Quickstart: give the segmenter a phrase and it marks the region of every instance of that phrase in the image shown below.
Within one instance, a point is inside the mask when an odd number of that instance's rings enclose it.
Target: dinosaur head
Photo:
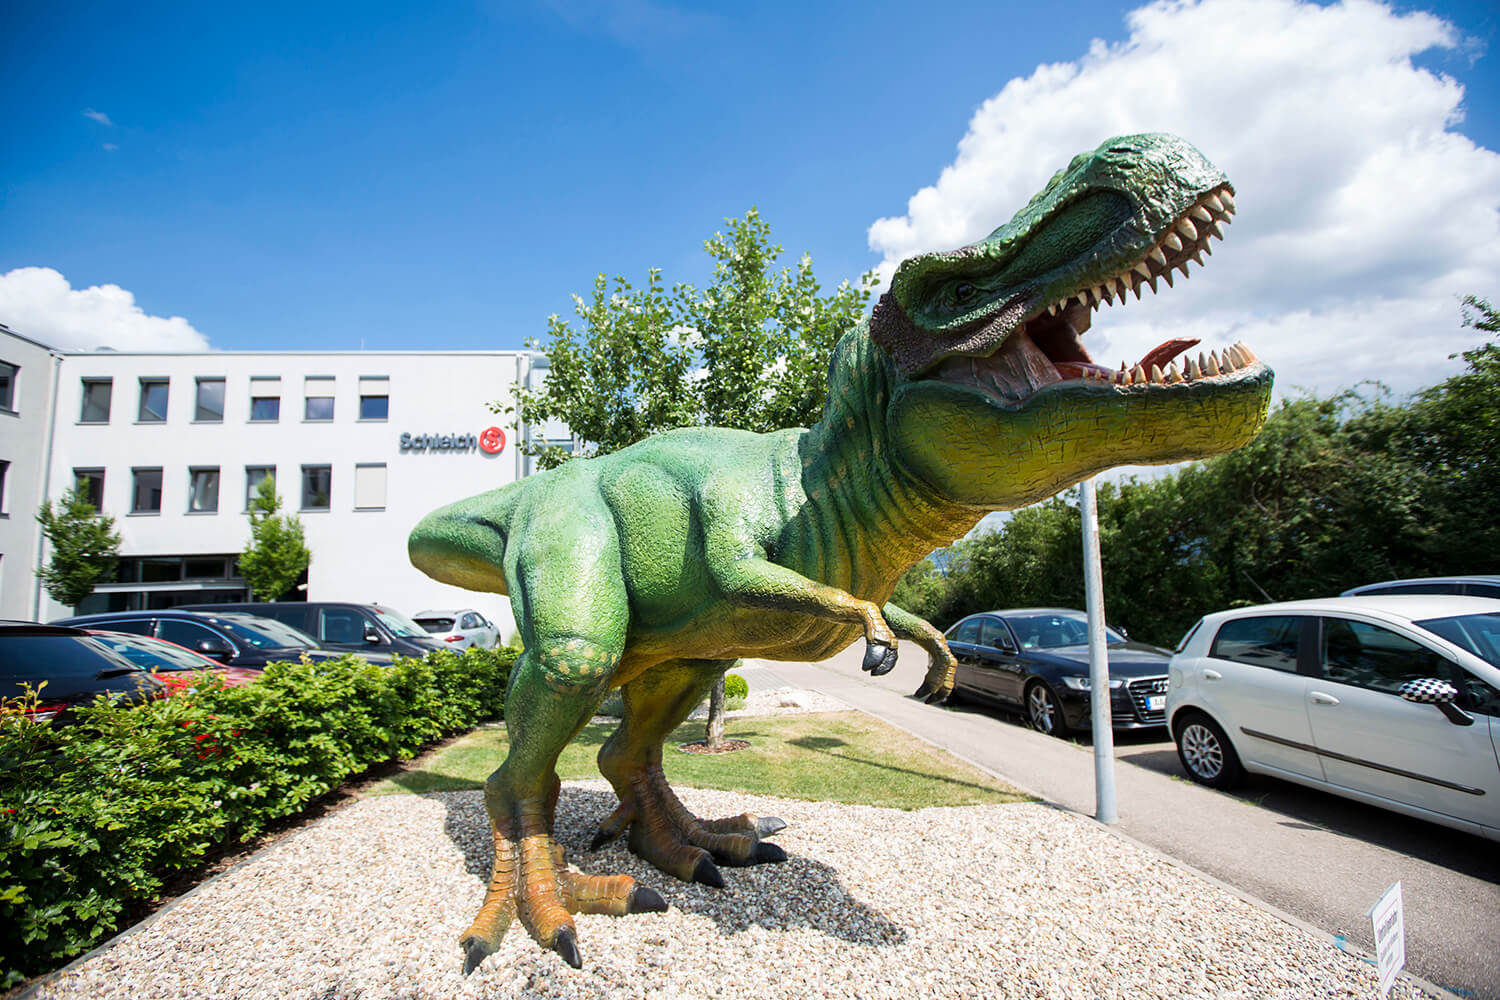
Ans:
[[[1060,171],[1013,219],[982,241],[954,251],[917,256],[902,262],[871,316],[870,335],[898,372],[887,415],[893,450],[905,467],[949,498],[978,506],[1005,509],[1031,503],[1106,468],[1126,464],[1158,464],[1205,457],[1240,447],[1259,432],[1269,401],[1273,373],[1242,345],[1193,354],[1197,338],[1171,338],[1138,361],[1112,369],[1096,363],[1082,342],[1095,308],[1173,284],[1174,271],[1186,278],[1189,260],[1202,266],[1210,237],[1220,237],[1234,210],[1233,189],[1224,175],[1189,144],[1169,134],[1147,134],[1112,138]]]

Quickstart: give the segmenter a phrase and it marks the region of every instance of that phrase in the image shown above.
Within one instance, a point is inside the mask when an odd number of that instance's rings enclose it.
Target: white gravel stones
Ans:
[[[817,712],[828,712],[848,710],[850,706],[838,699],[815,691],[785,687],[768,690],[752,690],[742,708],[725,712],[725,718]],[[706,719],[708,715],[707,703],[694,710],[688,719]]]
[[[558,809],[557,834],[576,867],[595,873],[625,872],[660,890],[672,908],[664,914],[577,918],[583,971],[573,971],[514,926],[500,949],[465,980],[456,939],[479,906],[491,859],[488,829],[479,792],[367,798],[305,828],[178,902],[147,925],[40,989],[38,998],[377,1000],[381,998],[795,998],[1201,998],[1367,998],[1376,995],[1374,968],[1114,836],[1083,817],[1035,804],[930,809],[913,812],[679,789],[687,807],[709,817],[748,811],[781,816],[790,826],[775,838],[791,856],[786,864],[724,870],[726,889],[683,884],[636,859],[618,841],[593,854],[586,849],[596,824],[615,803],[606,782],[566,782]],[[1406,1000],[1423,995],[1400,981],[1390,995]]]

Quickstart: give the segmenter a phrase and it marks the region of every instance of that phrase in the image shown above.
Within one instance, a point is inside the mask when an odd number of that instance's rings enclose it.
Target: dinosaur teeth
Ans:
[[[1134,264],[1133,272],[1143,278],[1149,279],[1151,275],[1150,267],[1143,261]]]
[[[1200,222],[1208,222],[1212,221],[1212,216],[1208,209],[1201,204],[1195,206],[1189,213],[1192,218]]]
[[[1215,377],[1221,374],[1220,368],[1216,356],[1213,352],[1209,352],[1203,366],[1204,372],[1210,377]],[[1203,356],[1200,353],[1200,360]]]
[[[1166,267],[1166,255],[1159,246],[1153,248],[1150,252],[1149,257],[1162,267]]]
[[[1219,192],[1219,199],[1223,206],[1224,211],[1232,214],[1235,210],[1233,195],[1227,188]]]
[[[1184,378],[1175,360],[1169,364],[1166,376],[1166,381],[1170,383],[1184,382]]]
[[[1202,205],[1212,212],[1222,212],[1224,208],[1223,204],[1217,194],[1209,193],[1203,200]]]
[[[1148,379],[1148,375],[1144,369],[1138,364],[1132,370],[1130,374],[1131,380],[1131,384],[1144,384]]]
[[[1162,240],[1162,245],[1167,247],[1174,251],[1180,251],[1183,246],[1181,238],[1175,233],[1170,233]],[[1164,258],[1162,263],[1165,264]]]
[[[1186,358],[1186,362],[1187,376],[1188,380],[1195,380],[1201,378],[1203,374],[1202,370],[1197,361],[1191,358]]]
[[[1176,227],[1183,237],[1190,241],[1196,241],[1198,233],[1196,228],[1191,220],[1187,218],[1183,218],[1177,222]]]
[[[1150,366],[1149,375],[1150,381],[1159,383],[1163,382],[1164,374],[1158,365],[1154,364]]]

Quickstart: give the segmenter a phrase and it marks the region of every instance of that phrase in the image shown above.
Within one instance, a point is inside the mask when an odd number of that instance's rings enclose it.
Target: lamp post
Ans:
[[[1097,499],[1094,479],[1090,478],[1080,483],[1085,596],[1088,621],[1092,734],[1093,738],[1096,796],[1096,819],[1103,824],[1117,823],[1113,752],[1114,751],[1100,551],[1098,536]]]

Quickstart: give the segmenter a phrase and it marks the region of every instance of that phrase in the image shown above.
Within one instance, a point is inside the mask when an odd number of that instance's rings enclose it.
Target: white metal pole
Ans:
[[[1096,819],[1101,823],[1112,824],[1117,822],[1113,756],[1114,751],[1100,551],[1098,536],[1097,500],[1094,480],[1090,478],[1081,483],[1082,538],[1086,607],[1088,619],[1092,732],[1096,787]]]

